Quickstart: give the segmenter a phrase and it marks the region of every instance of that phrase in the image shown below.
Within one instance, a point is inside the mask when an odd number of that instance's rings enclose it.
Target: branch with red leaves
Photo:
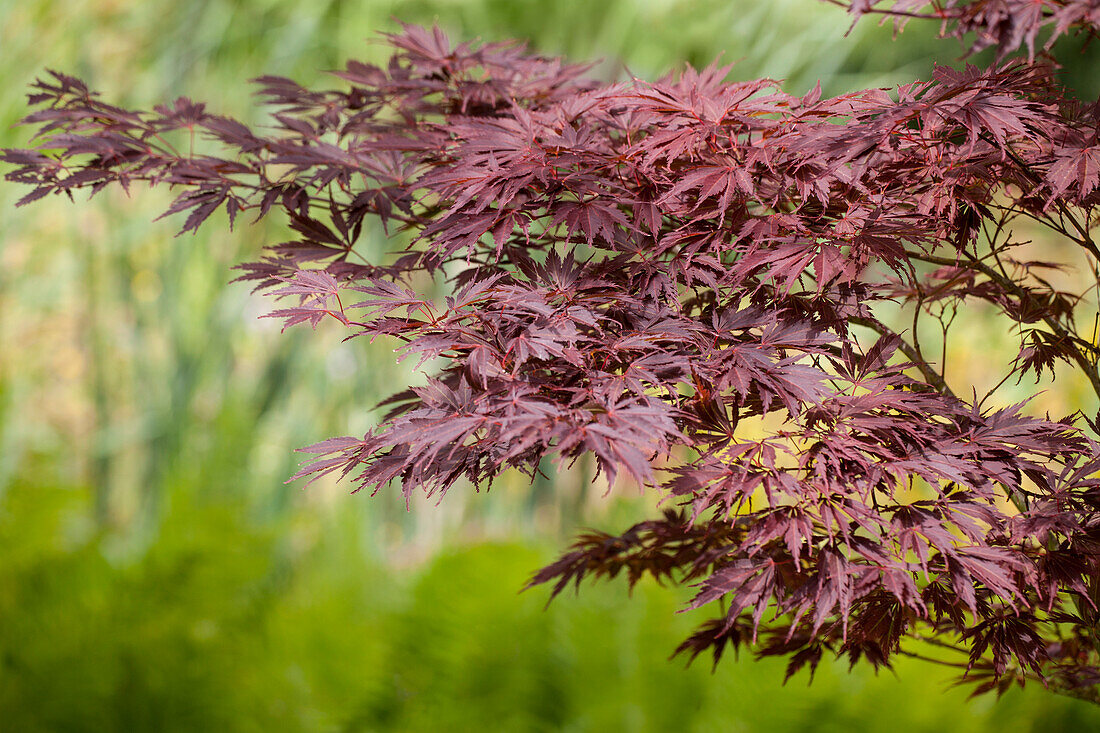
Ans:
[[[1095,307],[1088,293],[1059,291],[1045,276],[1053,266],[1097,267],[1093,237],[1100,200],[1100,106],[1067,99],[1044,66],[1010,63],[983,70],[938,68],[932,80],[826,98],[786,94],[772,81],[729,82],[723,66],[609,85],[583,78],[583,68],[528,53],[518,44],[452,45],[441,31],[409,27],[388,38],[396,53],[386,69],[349,61],[338,88],[312,91],[275,76],[257,80],[278,124],[262,133],[187,100],[140,113],[104,104],[77,79],[55,72],[32,95],[36,148],[2,151],[8,180],[31,187],[23,201],[138,182],[176,190],[169,214],[184,214],[183,231],[197,230],[216,211],[283,216],[298,238],[271,245],[262,260],[242,265],[243,279],[292,302],[271,315],[296,323],[338,322],[354,337],[393,337],[403,357],[438,366],[424,385],[394,394],[385,418],[365,436],[334,438],[302,450],[317,456],[296,477],[336,474],[371,492],[398,483],[407,496],[487,483],[511,468],[533,475],[545,457],[566,465],[589,453],[610,486],[620,477],[650,488],[676,509],[618,535],[592,532],[532,580],[559,591],[590,576],[695,584],[693,604],[719,613],[679,648],[692,656],[743,645],[812,670],[826,652],[881,666],[933,644],[966,652],[963,668],[981,692],[1040,677],[1056,690],[1089,698],[1100,680],[1100,638],[1094,633],[1100,587],[1100,455],[1096,422],[1079,415],[1037,418],[1018,405],[986,406],[993,394],[967,402],[970,385],[950,384],[943,363],[955,311],[980,302],[995,308],[1020,345],[1003,378],[1037,376],[1062,361],[1084,372],[1100,395],[1097,342],[1078,329],[1077,316]],[[1013,222],[1042,224],[1078,258],[1067,264],[1016,260]],[[412,234],[408,246],[368,263],[356,249],[370,220]],[[221,153],[179,153],[171,139],[194,131]],[[939,323],[942,341],[921,343],[921,319]],[[1044,3],[1061,34],[1066,17],[1065,3]],[[449,295],[439,301],[424,287],[430,279],[447,281]],[[900,307],[907,320],[889,320],[886,310]]]
[[[1093,0],[931,0],[823,0],[831,4],[847,8],[857,21],[864,15],[879,15],[894,19],[898,31],[911,20],[935,20],[941,23],[941,35],[961,39],[973,33],[967,54],[973,54],[990,47],[997,48],[998,60],[1025,47],[1030,61],[1036,58],[1036,46],[1040,33],[1049,31],[1041,50],[1047,53],[1059,38],[1074,33],[1083,33],[1094,38],[1100,28],[1100,4]]]

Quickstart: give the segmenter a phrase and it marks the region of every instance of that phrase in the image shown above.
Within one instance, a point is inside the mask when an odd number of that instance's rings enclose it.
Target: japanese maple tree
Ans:
[[[662,498],[665,513],[616,535],[590,531],[531,581],[559,591],[590,576],[654,577],[695,587],[693,606],[713,608],[715,616],[679,647],[690,656],[744,646],[812,669],[826,652],[886,666],[896,654],[937,657],[986,692],[1033,678],[1062,693],[1100,702],[1100,425],[1088,414],[1041,418],[946,380],[937,344],[921,343],[917,319],[938,319],[946,342],[953,311],[979,301],[996,309],[1021,343],[1017,357],[1002,367],[1006,379],[1037,376],[1065,361],[1100,391],[1094,293],[1059,291],[1047,276],[1052,264],[1021,259],[1014,224],[1026,221],[1071,244],[1087,272],[1100,267],[1095,231],[1100,197],[1100,104],[1071,98],[1034,45],[1038,32],[1096,31],[1097,2],[1000,0],[876,3],[848,4],[852,12],[939,17],[948,33],[980,32],[976,47],[997,43],[1003,58],[992,68],[937,68],[931,80],[823,98],[819,90],[793,97],[769,79],[729,83],[725,66],[689,69],[654,82],[597,83],[580,68],[509,43],[452,45],[441,31],[409,27],[387,39],[396,52],[386,69],[349,61],[337,89],[312,90],[276,76],[256,80],[273,111],[274,128],[253,129],[184,98],[143,113],[106,104],[77,79],[55,71],[35,84],[27,123],[39,126],[36,149],[3,151],[10,180],[32,187],[21,204],[52,194],[138,183],[178,189],[169,213],[184,213],[183,232],[197,229],[213,213],[284,216],[298,237],[274,244],[240,276],[283,300],[274,315],[290,324],[336,321],[353,336],[393,338],[407,354],[436,370],[426,384],[391,396],[388,415],[365,436],[333,438],[303,449],[318,456],[298,477],[339,473],[359,489],[443,493],[457,484],[487,485],[508,468],[533,474],[546,457],[565,465],[588,453],[610,486],[622,477]],[[355,248],[371,216],[412,243],[370,263]],[[179,130],[198,131],[224,147],[220,155],[177,151],[168,138]],[[450,295],[440,302],[425,287],[446,281]]]

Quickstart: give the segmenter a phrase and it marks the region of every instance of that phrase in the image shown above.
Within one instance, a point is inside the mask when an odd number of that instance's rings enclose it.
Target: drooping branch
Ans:
[[[989,265],[973,251],[980,231],[1051,209],[1087,228],[1100,194],[1090,161],[1097,146],[1094,119],[1058,97],[1043,69],[1014,63],[986,70],[938,68],[931,81],[828,98],[787,95],[770,80],[731,82],[718,64],[653,81],[601,86],[576,67],[510,45],[452,44],[441,31],[409,28],[389,38],[396,55],[386,69],[351,62],[338,74],[346,86],[316,92],[275,76],[258,80],[277,125],[263,135],[186,100],[145,113],[104,106],[81,82],[59,73],[36,87],[29,123],[40,127],[36,149],[3,151],[9,180],[32,187],[26,200],[138,182],[175,187],[185,232],[206,225],[214,211],[283,217],[295,239],[271,244],[262,260],[244,265],[244,278],[274,292],[285,323],[340,324],[352,337],[393,338],[428,378],[384,402],[389,413],[365,436],[328,439],[303,450],[316,456],[297,475],[313,479],[334,473],[371,492],[399,483],[406,496],[488,484],[509,468],[533,475],[547,458],[567,464],[589,454],[611,487],[620,476],[660,494],[678,510],[619,534],[591,533],[535,578],[558,589],[592,576],[697,583],[693,605],[721,607],[723,615],[684,642],[691,654],[742,644],[811,669],[826,651],[883,665],[920,629],[951,640],[993,679],[1058,671],[1063,688],[1090,687],[1100,664],[1095,648],[1072,654],[1069,634],[1088,626],[1075,607],[1100,568],[1092,548],[1098,513],[1099,446],[1073,425],[1026,416],[1018,406],[973,405],[953,392],[916,340],[885,325],[878,305],[913,293],[919,305],[985,297],[1011,317],[1035,318],[1077,350],[1071,358],[1100,391],[1093,355],[1071,331],[1073,300],[1048,308],[1027,273]],[[354,248],[370,219],[402,230],[408,245],[373,262],[353,262]],[[198,155],[158,142],[194,130],[224,152]],[[1011,188],[1027,190],[1016,211],[993,212]],[[940,266],[929,288],[918,273],[919,263]],[[869,327],[879,338],[861,343],[850,326]]]

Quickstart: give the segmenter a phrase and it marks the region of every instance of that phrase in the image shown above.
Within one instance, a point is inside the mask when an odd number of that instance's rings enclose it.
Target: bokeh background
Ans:
[[[152,221],[170,199],[167,191],[110,192],[75,205],[52,199],[16,210],[17,187],[0,183],[0,726],[13,731],[882,731],[1090,730],[1100,726],[1100,710],[1033,688],[967,701],[968,689],[950,687],[952,670],[902,660],[894,674],[825,663],[809,687],[804,673],[784,686],[782,661],[725,660],[718,670],[666,658],[701,617],[681,610],[683,590],[642,584],[630,598],[621,582],[589,587],[544,609],[545,589],[518,593],[528,577],[585,525],[617,530],[653,511],[654,499],[591,490],[584,468],[530,485],[512,476],[486,494],[455,491],[440,504],[417,501],[409,512],[397,491],[351,496],[343,486],[284,484],[299,460],[292,449],[338,434],[361,433],[379,417],[372,405],[417,376],[385,344],[341,343],[337,329],[279,331],[276,323],[256,319],[270,304],[232,279],[231,267],[287,233],[275,222],[228,232],[216,218],[197,236],[174,237],[179,221]],[[48,67],[80,75],[112,101],[147,108],[182,94],[207,101],[212,109],[262,124],[246,80],[267,73],[318,84],[348,56],[378,62],[388,55],[375,36],[402,21],[442,25],[454,38],[525,39],[538,51],[600,62],[592,72],[610,80],[630,74],[651,78],[688,63],[702,66],[721,54],[738,77],[773,76],[800,94],[820,79],[826,94],[927,78],[933,62],[957,63],[961,48],[916,25],[894,42],[891,29],[864,22],[849,35],[845,13],[812,0],[192,0],[0,0],[0,146],[27,146],[30,131],[13,126],[25,112],[25,86]],[[976,311],[962,317],[964,338],[950,356],[952,380],[985,385],[991,350],[1012,348],[990,312]],[[1070,380],[1040,393],[1034,408],[1068,412],[1092,404],[1081,385]],[[1095,96],[1095,51],[1069,64],[1067,79]],[[1026,383],[999,391],[1006,401],[1037,392]],[[368,247],[387,246],[375,230]]]

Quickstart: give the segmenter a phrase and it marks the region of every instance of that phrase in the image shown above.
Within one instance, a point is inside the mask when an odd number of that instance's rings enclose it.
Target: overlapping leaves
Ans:
[[[10,179],[33,187],[25,200],[137,182],[174,186],[185,232],[223,208],[230,217],[283,212],[297,239],[272,245],[263,260],[244,265],[242,278],[274,291],[285,323],[337,321],[357,336],[397,338],[402,354],[436,370],[424,384],[391,397],[388,416],[367,436],[330,439],[303,450],[318,455],[298,476],[338,473],[372,492],[396,481],[406,491],[444,492],[461,482],[483,485],[508,468],[534,473],[547,457],[565,464],[591,452],[603,477],[652,487],[677,509],[617,536],[592,533],[534,579],[560,589],[591,574],[698,583],[695,605],[723,603],[723,615],[683,644],[692,655],[744,644],[812,667],[826,650],[883,665],[917,636],[970,655],[963,663],[994,680],[1043,674],[1070,688],[1094,684],[1099,652],[1081,639],[1097,615],[1097,446],[1073,421],[1030,418],[1019,405],[994,409],[957,398],[912,333],[900,333],[880,319],[878,304],[890,299],[920,313],[980,299],[1023,328],[1016,369],[1040,371],[1061,360],[1079,365],[1100,389],[1095,348],[1076,334],[1073,298],[1038,276],[1045,263],[1003,263],[1012,218],[1036,219],[1098,256],[1089,234],[1097,199],[1097,108],[1061,100],[1047,70],[1013,63],[992,69],[939,70],[931,81],[828,98],[786,95],[770,80],[730,84],[718,65],[654,81],[603,85],[583,79],[581,69],[507,45],[452,45],[441,31],[410,28],[390,39],[397,52],[386,69],[353,62],[337,74],[347,86],[317,92],[273,76],[258,80],[277,122],[274,131],[256,131],[184,99],[144,114],[106,105],[77,80],[57,72],[36,86],[37,149],[3,151]],[[412,244],[383,261],[364,263],[355,251],[368,218],[412,234]],[[225,147],[222,154],[182,154],[169,139],[180,131],[197,131]],[[449,282],[451,295],[440,301],[427,294],[426,276]]]

